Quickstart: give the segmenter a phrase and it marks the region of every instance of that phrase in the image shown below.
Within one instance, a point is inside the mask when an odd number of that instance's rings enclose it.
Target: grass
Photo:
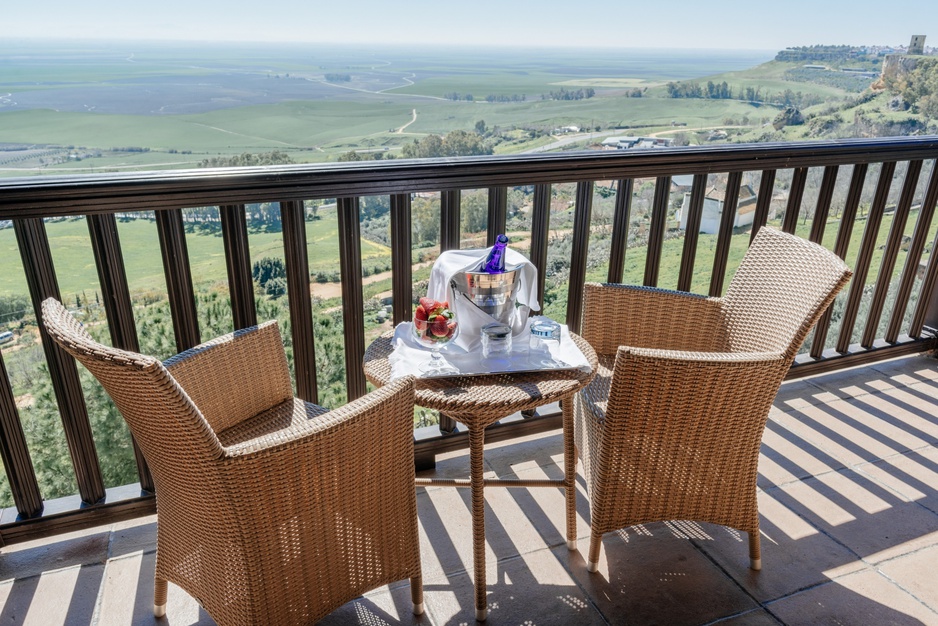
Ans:
[[[100,289],[85,219],[50,222],[46,225],[60,290],[67,301],[83,291],[89,298]],[[119,232],[129,286],[132,291],[145,291],[165,292],[165,283],[155,223],[141,219],[119,223]],[[227,275],[221,236],[189,233],[187,243],[193,280],[197,287],[227,282]],[[307,223],[309,267],[311,273],[336,271],[338,267],[338,224],[334,211],[320,211],[321,219]],[[0,277],[0,296],[28,292],[13,229],[0,229],[0,254],[2,258]],[[281,233],[256,232],[249,235],[251,259],[256,260],[266,256],[284,259]],[[390,263],[390,249],[374,242],[362,240],[362,257],[364,266]]]
[[[39,52],[23,42],[0,42],[0,52],[18,61],[0,66],[0,95],[29,93],[37,103],[30,110],[0,109],[0,129],[4,143],[62,147],[56,155],[63,163],[20,161],[0,153],[0,176],[148,169],[192,168],[205,158],[283,150],[298,163],[332,161],[346,151],[381,146],[396,152],[403,143],[429,134],[471,129],[483,118],[490,128],[533,127],[548,130],[558,126],[668,126],[673,119],[691,127],[718,126],[725,117],[742,117],[748,105],[726,101],[680,101],[667,98],[624,98],[621,94],[628,86],[660,84],[668,80],[696,80],[715,69],[743,69],[767,57],[763,54],[689,54],[685,51],[611,50],[521,50],[401,48],[376,49],[280,45],[183,45],[135,44],[132,50],[122,44],[50,44]],[[527,102],[504,104],[453,102],[441,97],[452,91],[476,96],[526,94]],[[596,97],[579,101],[544,101],[540,94],[588,86],[597,88]],[[352,81],[341,86],[321,82],[328,72],[350,73]],[[219,105],[207,103],[204,86],[217,84]],[[177,98],[140,99],[140,92],[162,93],[163,88]],[[516,142],[497,151],[514,152],[539,145]],[[150,149],[143,153],[113,152],[109,149],[130,146]],[[71,147],[82,148],[86,156],[80,160],[67,160]],[[214,109],[199,113],[182,113],[190,103]],[[391,132],[410,122],[414,108],[418,119],[401,134]],[[86,106],[117,112],[84,112]],[[165,105],[173,114],[159,113]],[[747,70],[755,80],[759,71]]]
[[[0,128],[5,128],[4,139],[10,142],[81,146],[92,150],[131,146],[150,147],[150,153],[105,152],[100,156],[43,167],[43,173],[129,169],[191,168],[210,156],[285,151],[297,162],[318,162],[336,159],[338,155],[350,150],[371,147],[388,147],[393,151],[405,143],[432,133],[441,135],[456,129],[473,129],[477,121],[484,120],[489,128],[520,126],[548,129],[563,125],[642,126],[670,127],[672,119],[693,128],[720,126],[725,118],[752,115],[753,106],[736,101],[609,97],[577,101],[534,101],[498,104],[439,101],[423,101],[414,105],[388,101],[360,102],[294,102],[220,110],[197,115],[175,116],[134,116],[60,112],[44,110],[0,113]],[[418,119],[401,134],[389,132],[409,122],[416,107]],[[22,175],[36,170],[0,171],[0,175]],[[181,153],[186,146],[198,146],[189,154]]]
[[[717,235],[699,234],[691,290],[695,293],[706,294],[709,290]],[[658,287],[676,289],[680,269],[684,238],[675,238],[664,241],[659,269]],[[626,255],[623,278],[625,284],[643,284],[647,246],[629,248]],[[866,283],[871,284],[877,280],[882,260],[883,248],[893,223],[894,214],[886,214],[880,225]],[[732,278],[747,249],[750,236],[749,231],[736,233],[731,241],[726,274],[724,278],[724,290]],[[858,220],[854,225],[845,261],[850,268],[854,267],[861,247],[866,221]],[[827,224],[822,244],[829,249],[833,248],[840,225],[840,219],[830,219]],[[587,281],[606,282],[608,263],[588,270]],[[911,236],[918,217],[918,210],[910,214],[903,231],[905,235]],[[901,251],[891,276],[898,277],[903,269],[907,254]],[[810,220],[806,223],[799,223],[795,234],[804,238],[808,237],[811,226]],[[938,223],[933,222],[927,241],[932,241],[938,228]],[[768,225],[781,228],[781,220],[774,220]]]
[[[67,298],[84,292],[89,295],[100,289],[86,224],[84,219],[46,223],[61,293]],[[127,275],[132,290],[164,292],[165,286],[156,229],[154,222],[141,219],[119,223],[119,228]],[[187,242],[194,283],[199,286],[224,283],[227,279],[221,236],[189,233]],[[321,219],[307,223],[308,251],[311,273],[336,271],[338,263],[338,226],[334,211],[320,211]],[[0,295],[27,293],[27,289],[13,229],[0,229],[0,252],[4,261],[0,278]],[[692,284],[692,291],[705,294],[709,286],[716,236],[700,234]],[[683,237],[665,241],[659,273],[659,285],[671,288],[676,285],[683,245]],[[251,258],[255,260],[265,257],[284,258],[281,233],[254,232],[249,235]],[[643,280],[646,247],[635,247],[627,251],[624,278],[625,283],[641,284]],[[362,261],[364,266],[389,263],[390,248],[362,239]],[[870,283],[874,280],[881,262],[882,247],[892,225],[893,215],[887,214],[881,223],[871,266]],[[726,280],[730,279],[745,251],[749,235],[743,233],[733,236]],[[865,219],[855,224],[847,257],[848,264],[855,264],[863,235]],[[831,220],[825,230],[824,245],[832,249],[839,227],[839,220]],[[589,271],[588,280],[604,281],[608,267],[604,264]],[[390,289],[390,281],[381,281],[368,286],[369,295]],[[904,233],[911,236],[918,213],[913,211],[905,226]],[[811,223],[799,223],[797,234],[807,238]],[[931,241],[938,226],[936,222],[927,240]],[[902,254],[895,272],[901,271],[904,258]]]
[[[233,153],[267,151],[288,148],[308,148],[350,136],[359,138],[396,128],[410,121],[412,106],[379,101],[370,103],[308,101],[224,109],[202,114],[163,116],[111,115],[33,110],[0,113],[0,127],[4,128],[4,141],[13,143],[69,145],[107,149],[113,147],[138,146],[153,150],[190,149],[199,154],[215,152]]]

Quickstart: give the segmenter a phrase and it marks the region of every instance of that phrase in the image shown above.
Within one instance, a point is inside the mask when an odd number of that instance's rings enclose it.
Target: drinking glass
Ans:
[[[440,348],[452,341],[457,337],[459,327],[456,319],[455,312],[447,306],[442,306],[429,313],[428,317],[432,317],[432,319],[423,320],[416,317],[413,322],[413,334],[421,345],[431,349],[431,357],[429,361],[420,365],[419,370],[424,376],[434,376],[458,374],[459,370],[445,360],[440,352]]]

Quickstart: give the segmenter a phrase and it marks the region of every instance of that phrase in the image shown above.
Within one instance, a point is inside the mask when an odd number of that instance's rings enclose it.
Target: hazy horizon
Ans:
[[[64,0],[48,0],[41,5],[21,2],[4,8],[4,18],[0,23],[0,38],[26,40],[177,42],[299,43],[312,44],[467,46],[523,48],[777,50],[802,44],[907,46],[911,35],[929,34],[922,24],[938,24],[938,2],[910,0],[894,11],[880,2],[857,0],[845,6],[801,0],[770,4],[725,0],[703,3],[678,0],[650,5],[609,0],[582,0],[574,5],[556,0],[479,0],[467,6],[415,0],[400,4],[377,0],[349,0],[340,4],[291,0],[270,0],[262,5],[214,0],[197,2],[167,0],[154,4],[135,4],[106,0],[83,4]]]

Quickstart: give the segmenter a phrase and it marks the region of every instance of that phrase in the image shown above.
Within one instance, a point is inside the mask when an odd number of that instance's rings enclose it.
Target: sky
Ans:
[[[790,46],[820,44],[879,45],[907,45],[912,34],[931,35],[925,45],[938,46],[938,0],[828,2],[820,0],[662,0],[658,1],[610,0],[473,0],[469,1],[383,0],[162,0],[139,2],[124,0],[43,0],[39,2],[4,0],[0,15],[0,40],[28,38],[189,40],[196,41],[281,41],[315,43],[503,45],[537,47],[693,48],[775,50]]]

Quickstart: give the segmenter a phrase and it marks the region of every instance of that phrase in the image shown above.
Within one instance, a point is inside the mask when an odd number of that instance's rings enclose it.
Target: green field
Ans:
[[[350,150],[386,149],[395,156],[403,144],[426,135],[473,129],[480,120],[504,134],[493,140],[495,153],[517,153],[546,145],[545,137],[513,137],[512,128],[549,132],[560,126],[668,130],[674,121],[692,128],[718,128],[729,118],[774,116],[774,110],[731,100],[686,100],[663,97],[665,81],[727,80],[733,85],[760,84],[764,92],[791,89],[839,99],[844,93],[828,87],[783,81],[783,64],[765,62],[772,53],[733,53],[710,51],[457,49],[316,47],[295,45],[189,46],[64,44],[37,51],[22,43],[0,42],[0,54],[16,61],[0,65],[0,176],[152,169],[192,168],[207,158],[282,150],[298,163],[333,161]],[[555,100],[542,98],[561,89],[595,88],[595,97],[578,100]],[[3,146],[29,147],[48,152],[25,158]],[[524,102],[486,103],[487,96],[525,96]],[[623,94],[635,87],[647,88],[644,98],[629,98]],[[452,92],[473,95],[475,102],[447,100]],[[126,147],[143,148],[145,152],[113,151]],[[330,76],[347,76],[348,80],[336,82]]]
[[[60,290],[64,298],[69,299],[82,292],[91,297],[99,287],[86,221],[82,218],[46,223]],[[148,220],[138,219],[119,223],[119,233],[128,281],[132,291],[166,293],[156,225]],[[227,276],[221,236],[189,233],[186,238],[194,284],[201,287],[227,282]],[[308,253],[311,273],[336,271],[338,267],[338,227],[335,212],[323,211],[320,219],[307,223]],[[13,228],[0,230],[0,256],[3,260],[0,276],[0,296],[28,293]],[[283,258],[283,245],[281,233],[249,233],[251,259],[255,260],[265,257]],[[365,266],[390,263],[390,249],[371,241],[362,240],[362,262]]]

